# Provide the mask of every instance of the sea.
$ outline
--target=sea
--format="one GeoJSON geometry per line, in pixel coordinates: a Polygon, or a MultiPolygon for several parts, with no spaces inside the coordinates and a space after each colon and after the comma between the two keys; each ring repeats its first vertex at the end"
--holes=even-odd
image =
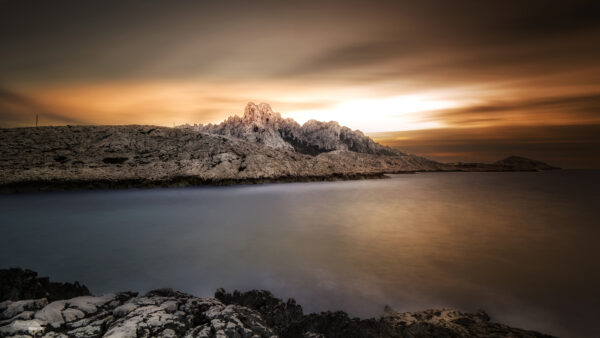
{"type": "Polygon", "coordinates": [[[388,178],[356,181],[175,188],[54,192],[0,195],[0,268],[15,267],[29,268],[54,281],[80,281],[95,295],[121,291],[137,291],[143,293],[156,288],[168,287],[199,296],[212,296],[217,288],[242,290],[267,289],[280,298],[294,298],[308,313],[339,309],[360,318],[382,315],[385,304],[398,311],[416,311],[431,308],[453,308],[468,312],[484,309],[495,322],[565,337],[600,337],[600,292],[600,170],[565,170],[542,172],[458,173],[425,173],[392,175],[388,178]]]}

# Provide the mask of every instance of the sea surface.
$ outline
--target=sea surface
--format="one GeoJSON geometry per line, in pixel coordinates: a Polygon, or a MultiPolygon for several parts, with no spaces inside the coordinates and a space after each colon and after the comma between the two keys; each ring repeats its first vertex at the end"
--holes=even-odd
{"type": "Polygon", "coordinates": [[[219,286],[230,290],[268,289],[281,298],[293,297],[308,311],[343,310],[356,317],[380,316],[386,304],[401,312],[446,307],[469,311],[484,309],[495,321],[566,337],[600,337],[600,292],[600,171],[564,171],[535,173],[420,173],[379,180],[137,190],[93,191],[0,195],[0,267],[17,266],[32,269],[56,281],[81,281],[95,294],[129,290],[144,292],[155,288],[169,287],[200,296],[211,296],[219,286]]]}

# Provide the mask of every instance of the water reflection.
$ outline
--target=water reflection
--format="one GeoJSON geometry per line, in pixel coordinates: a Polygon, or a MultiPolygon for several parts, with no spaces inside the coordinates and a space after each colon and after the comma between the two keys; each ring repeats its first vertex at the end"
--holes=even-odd
{"type": "Polygon", "coordinates": [[[595,336],[599,333],[593,324],[600,305],[599,274],[595,259],[600,253],[596,244],[599,233],[596,218],[600,174],[592,171],[546,173],[452,173],[400,175],[388,180],[270,185],[215,188],[80,192],[0,196],[0,219],[3,234],[0,238],[0,265],[32,268],[57,280],[80,280],[96,293],[124,290],[142,291],[167,286],[203,296],[210,296],[217,287],[244,289],[267,288],[282,297],[293,297],[309,311],[341,309],[358,316],[381,315],[384,304],[406,311],[435,307],[452,307],[470,311],[483,308],[496,320],[518,326],[566,336],[595,336]]]}

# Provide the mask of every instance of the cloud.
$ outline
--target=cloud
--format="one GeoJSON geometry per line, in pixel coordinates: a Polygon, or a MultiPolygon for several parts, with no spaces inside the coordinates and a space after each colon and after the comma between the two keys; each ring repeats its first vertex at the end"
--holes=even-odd
{"type": "MultiPolygon", "coordinates": [[[[326,116],[328,111],[354,99],[373,100],[414,95],[452,102],[459,108],[415,113],[420,120],[439,122],[453,132],[442,137],[439,130],[428,130],[434,142],[447,142],[448,149],[435,149],[434,143],[413,149],[433,154],[464,154],[484,144],[496,150],[503,144],[535,144],[515,134],[515,142],[499,137],[496,133],[514,135],[510,126],[537,133],[552,125],[595,125],[599,124],[600,50],[600,3],[591,1],[412,1],[336,1],[302,2],[242,1],[212,2],[192,1],[166,5],[160,2],[136,1],[81,2],[68,0],[57,3],[23,0],[4,3],[0,16],[0,43],[3,48],[0,69],[4,89],[0,89],[0,123],[4,126],[32,125],[37,112],[44,123],[148,123],[165,125],[217,121],[242,110],[247,101],[266,101],[282,113],[311,110],[326,116]],[[469,149],[467,142],[475,140],[473,132],[458,146],[451,141],[467,130],[485,130],[478,144],[469,149]]],[[[551,133],[538,139],[565,149],[564,131],[556,130],[556,140],[551,133]]],[[[355,120],[369,120],[378,114],[367,110],[355,120]]]]}
{"type": "Polygon", "coordinates": [[[468,127],[472,125],[511,124],[563,124],[600,123],[600,94],[592,94],[588,95],[577,95],[506,101],[492,101],[484,104],[430,112],[430,119],[441,121],[448,125],[458,127],[468,127]]]}
{"type": "Polygon", "coordinates": [[[400,132],[370,133],[369,135],[379,142],[408,152],[417,154],[444,162],[492,162],[513,155],[525,156],[546,162],[566,168],[600,168],[600,158],[597,151],[600,147],[600,124],[591,124],[587,125],[539,126],[514,126],[471,128],[451,128],[400,132]]]}

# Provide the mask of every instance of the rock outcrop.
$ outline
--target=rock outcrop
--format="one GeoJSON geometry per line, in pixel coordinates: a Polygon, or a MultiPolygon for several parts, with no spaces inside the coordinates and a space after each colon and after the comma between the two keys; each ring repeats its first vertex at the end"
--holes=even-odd
{"type": "Polygon", "coordinates": [[[402,155],[404,154],[385,146],[378,144],[358,130],[353,131],[349,128],[339,125],[336,121],[324,122],[309,120],[302,126],[292,119],[283,119],[279,113],[272,111],[271,106],[263,102],[258,105],[251,102],[245,108],[243,117],[234,116],[217,125],[196,126],[195,130],[216,134],[234,137],[280,149],[294,150],[300,153],[311,155],[338,150],[380,155],[402,155]]]}
{"type": "Polygon", "coordinates": [[[52,127],[0,129],[0,192],[36,190],[114,188],[274,182],[351,179],[382,177],[384,172],[425,171],[448,170],[446,165],[411,155],[385,156],[347,151],[333,151],[311,156],[288,149],[275,148],[237,138],[211,134],[186,129],[146,126],[68,126],[52,127]]]}
{"type": "Polygon", "coordinates": [[[243,118],[235,116],[216,126],[187,127],[173,128],[150,126],[74,126],[0,129],[0,192],[78,189],[234,184],[376,178],[383,178],[385,173],[398,173],[430,171],[491,171],[544,170],[553,168],[540,162],[518,158],[510,158],[494,164],[446,164],[403,153],[378,144],[358,131],[353,131],[334,122],[309,121],[302,126],[290,119],[284,119],[265,104],[258,105],[248,104],[243,118]]]}
{"type": "Polygon", "coordinates": [[[141,296],[132,292],[123,292],[98,296],[82,296],[51,301],[46,298],[9,300],[0,302],[0,337],[112,337],[233,337],[237,338],[276,337],[304,338],[331,337],[551,337],[537,332],[513,328],[505,325],[491,322],[489,317],[483,312],[469,314],[447,309],[431,310],[404,313],[396,312],[386,307],[384,315],[378,318],[363,319],[351,318],[343,311],[304,315],[301,307],[292,298],[285,302],[273,296],[270,292],[257,290],[229,293],[222,289],[217,290],[214,298],[202,298],[169,289],[158,289],[141,296]]]}

